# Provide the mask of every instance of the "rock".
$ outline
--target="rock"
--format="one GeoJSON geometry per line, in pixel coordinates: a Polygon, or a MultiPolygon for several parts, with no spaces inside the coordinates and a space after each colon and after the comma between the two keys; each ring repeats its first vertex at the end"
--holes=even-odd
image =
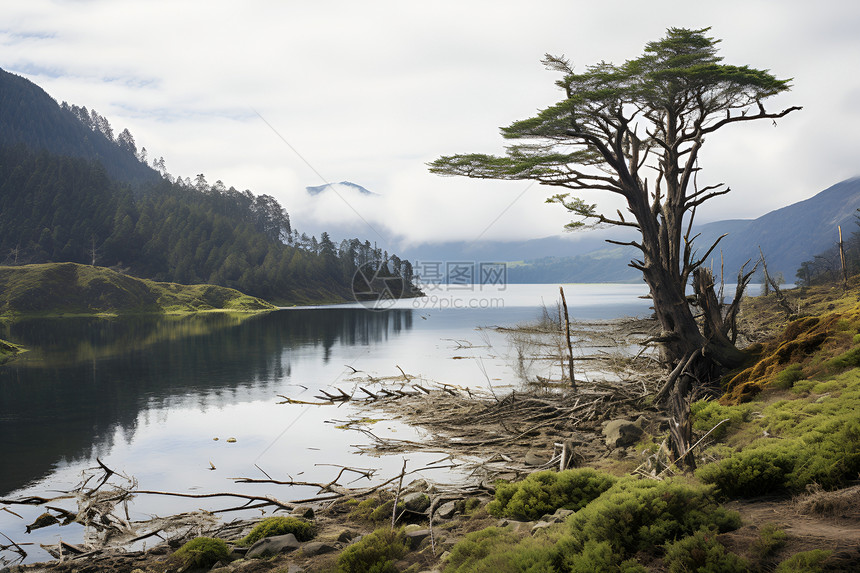
{"type": "Polygon", "coordinates": [[[430,499],[425,493],[415,492],[403,496],[402,500],[407,510],[416,513],[423,513],[430,505],[430,499]]]}
{"type": "Polygon", "coordinates": [[[557,522],[561,522],[567,519],[571,515],[576,512],[575,511],[567,509],[560,508],[553,514],[552,519],[557,522]]]}
{"type": "Polygon", "coordinates": [[[431,486],[426,480],[422,479],[416,479],[409,483],[404,490],[410,492],[422,492],[426,491],[431,486]]]}
{"type": "Polygon", "coordinates": [[[532,526],[530,532],[533,535],[542,531],[548,528],[553,525],[553,523],[546,521],[541,520],[532,526]]]}
{"type": "Polygon", "coordinates": [[[425,528],[420,525],[416,524],[407,524],[404,528],[404,533],[409,533],[415,531],[423,530],[425,528]]]}
{"type": "Polygon", "coordinates": [[[417,548],[423,540],[430,536],[430,529],[421,529],[419,530],[407,531],[405,535],[406,537],[407,545],[412,549],[417,548]]]}
{"type": "Polygon", "coordinates": [[[307,519],[313,519],[315,514],[314,515],[314,510],[311,506],[305,505],[301,505],[295,507],[290,515],[307,519]]]}
{"type": "Polygon", "coordinates": [[[524,463],[529,466],[542,466],[546,464],[550,459],[546,457],[544,452],[535,450],[529,450],[525,456],[524,463]]]}
{"type": "Polygon", "coordinates": [[[310,542],[302,546],[302,553],[307,556],[313,556],[332,552],[337,549],[333,546],[324,542],[310,542]]]}
{"type": "Polygon", "coordinates": [[[514,532],[518,533],[522,533],[527,531],[531,531],[536,524],[536,522],[532,521],[523,522],[510,520],[508,524],[512,528],[514,532]]]}
{"type": "Polygon", "coordinates": [[[301,547],[301,545],[292,533],[287,533],[286,535],[274,536],[262,539],[252,545],[245,556],[249,558],[265,557],[291,552],[301,547]]]}
{"type": "Polygon", "coordinates": [[[343,543],[349,543],[354,536],[355,535],[352,531],[348,530],[344,530],[337,536],[337,541],[343,543]]]}
{"type": "Polygon", "coordinates": [[[455,515],[456,511],[456,501],[450,501],[443,504],[436,509],[435,516],[436,516],[442,519],[450,519],[455,515]]]}
{"type": "Polygon", "coordinates": [[[607,423],[603,430],[606,440],[606,445],[611,448],[625,447],[636,443],[644,433],[639,424],[622,419],[617,419],[607,423]]]}

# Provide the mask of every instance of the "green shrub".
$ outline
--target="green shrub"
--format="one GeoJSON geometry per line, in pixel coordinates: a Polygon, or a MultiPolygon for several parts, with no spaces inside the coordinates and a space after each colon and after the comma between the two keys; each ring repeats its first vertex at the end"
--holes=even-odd
{"type": "Polygon", "coordinates": [[[834,373],[843,371],[849,368],[855,368],[860,366],[860,347],[855,347],[840,355],[828,360],[825,364],[828,370],[829,371],[834,373]]]}
{"type": "Polygon", "coordinates": [[[821,563],[830,556],[831,552],[827,550],[816,549],[795,554],[779,564],[779,566],[775,569],[775,573],[819,573],[823,571],[821,563]]]}
{"type": "Polygon", "coordinates": [[[613,551],[611,544],[607,541],[587,541],[580,552],[576,554],[575,558],[564,565],[564,572],[577,573],[607,572],[616,573],[647,573],[646,569],[633,558],[624,559],[613,551]]]}
{"type": "Polygon", "coordinates": [[[820,424],[799,437],[778,440],[772,439],[761,440],[721,461],[701,467],[695,474],[704,481],[716,485],[721,492],[731,496],[753,496],[780,491],[801,491],[807,484],[816,483],[827,489],[841,485],[855,476],[860,469],[860,420],[849,419],[850,415],[824,418],[820,424]]]}
{"type": "Polygon", "coordinates": [[[786,390],[792,388],[795,382],[803,379],[803,370],[801,365],[797,364],[791,364],[785,369],[777,374],[770,386],[774,388],[786,390]]]}
{"type": "Polygon", "coordinates": [[[750,564],[745,560],[737,555],[726,550],[724,546],[716,539],[716,532],[709,530],[700,530],[692,535],[666,545],[666,555],[664,560],[670,573],[743,573],[750,570],[750,564]]]}
{"type": "Polygon", "coordinates": [[[735,406],[725,406],[713,401],[706,401],[702,400],[692,403],[691,408],[691,414],[694,429],[700,432],[706,432],[716,428],[710,435],[715,441],[724,438],[730,428],[736,428],[743,422],[747,421],[753,408],[751,404],[743,404],[735,406]],[[728,420],[717,427],[724,418],[728,420]]]}
{"type": "Polygon", "coordinates": [[[237,542],[238,545],[245,546],[249,546],[264,538],[292,533],[298,541],[307,541],[313,538],[315,534],[315,526],[311,523],[294,517],[282,516],[274,516],[265,519],[256,525],[246,537],[237,542]]]}
{"type": "Polygon", "coordinates": [[[228,546],[223,540],[207,537],[199,537],[189,541],[174,553],[173,558],[181,562],[184,567],[206,568],[210,567],[219,561],[225,561],[229,559],[230,552],[228,546]]]}
{"type": "Polygon", "coordinates": [[[445,569],[445,573],[469,573],[492,570],[496,573],[505,573],[524,570],[515,567],[513,563],[521,561],[516,556],[525,552],[525,558],[532,561],[539,560],[546,561],[549,557],[549,551],[538,542],[538,548],[532,542],[528,548],[520,544],[521,538],[509,528],[490,527],[467,534],[464,539],[457,543],[452,550],[445,569]]]}
{"type": "MultiPolygon", "coordinates": [[[[393,507],[393,498],[385,500],[374,498],[369,498],[357,504],[355,508],[350,513],[348,517],[353,520],[360,521],[368,521],[377,524],[391,519],[393,507]]],[[[398,514],[405,510],[405,504],[402,502],[398,502],[398,514]]]]}
{"type": "Polygon", "coordinates": [[[760,559],[764,559],[770,556],[783,546],[785,545],[787,537],[786,532],[773,523],[767,523],[761,529],[758,538],[753,545],[752,550],[755,555],[760,559]]]}
{"type": "Polygon", "coordinates": [[[402,529],[394,531],[387,528],[381,528],[366,536],[356,543],[349,546],[342,552],[337,561],[338,573],[398,573],[393,563],[406,554],[407,550],[405,535],[402,529]]]}
{"type": "Polygon", "coordinates": [[[614,477],[588,468],[558,472],[550,470],[532,473],[525,480],[514,483],[498,483],[494,499],[487,507],[489,514],[500,517],[509,517],[522,520],[533,520],[561,508],[577,511],[611,487],[615,481],[614,477]]]}
{"type": "Polygon", "coordinates": [[[723,532],[737,529],[741,524],[738,514],[719,507],[713,499],[709,488],[690,485],[670,480],[661,482],[639,480],[628,478],[619,481],[611,488],[568,520],[575,550],[580,551],[588,541],[600,542],[609,541],[615,553],[629,557],[640,551],[648,552],[670,541],[691,535],[701,529],[711,529],[723,532]]]}
{"type": "MultiPolygon", "coordinates": [[[[597,571],[615,573],[643,573],[646,569],[634,559],[637,553],[656,555],[665,544],[690,536],[701,530],[725,532],[740,527],[740,519],[736,513],[724,510],[714,502],[709,488],[670,481],[661,482],[622,478],[568,519],[566,524],[548,530],[546,535],[521,539],[510,529],[490,528],[469,534],[453,548],[445,573],[474,573],[490,571],[500,573],[527,571],[537,573],[549,572],[581,573],[597,571]]],[[[534,474],[533,483],[543,483],[544,476],[534,474]]],[[[722,555],[721,562],[734,563],[733,557],[722,555]]],[[[719,548],[711,548],[715,556],[719,548]]]]}

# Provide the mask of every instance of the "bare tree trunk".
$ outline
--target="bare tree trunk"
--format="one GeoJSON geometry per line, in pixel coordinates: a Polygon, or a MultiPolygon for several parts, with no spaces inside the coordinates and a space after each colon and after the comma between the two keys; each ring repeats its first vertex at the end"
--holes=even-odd
{"type": "Polygon", "coordinates": [[[570,332],[570,324],[568,311],[564,291],[562,286],[559,287],[564,314],[565,337],[567,345],[569,362],[568,366],[569,374],[569,379],[571,388],[576,389],[576,384],[574,372],[574,362],[571,339],[570,332]]]}
{"type": "Polygon", "coordinates": [[[843,289],[847,290],[848,284],[848,279],[847,270],[844,251],[844,244],[842,236],[842,231],[841,226],[838,226],[839,236],[839,248],[841,265],[842,275],[842,279],[843,289]]]}

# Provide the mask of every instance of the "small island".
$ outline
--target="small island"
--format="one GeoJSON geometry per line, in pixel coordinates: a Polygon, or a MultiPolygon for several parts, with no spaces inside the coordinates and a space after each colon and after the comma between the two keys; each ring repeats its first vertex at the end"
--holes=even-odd
{"type": "Polygon", "coordinates": [[[46,263],[12,267],[8,266],[0,267],[0,289],[3,293],[0,303],[0,316],[8,319],[26,316],[73,316],[166,313],[172,314],[217,311],[244,312],[261,312],[274,310],[278,307],[258,298],[246,295],[234,289],[212,285],[185,285],[134,278],[107,268],[71,263],[46,263]]]}

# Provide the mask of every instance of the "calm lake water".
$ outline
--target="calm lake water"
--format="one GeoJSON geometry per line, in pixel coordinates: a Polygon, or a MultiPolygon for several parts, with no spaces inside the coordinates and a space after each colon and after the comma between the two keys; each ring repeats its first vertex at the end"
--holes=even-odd
{"type": "MultiPolygon", "coordinates": [[[[334,478],[339,469],[329,464],[377,469],[380,481],[399,472],[404,456],[367,457],[355,450],[370,440],[362,433],[336,427],[355,412],[349,407],[278,404],[280,395],[313,402],[320,389],[357,391],[356,376],[398,376],[398,367],[420,379],[473,387],[511,387],[518,382],[507,337],[489,328],[537,321],[543,305],[555,310],[557,285],[508,285],[500,290],[477,287],[431,291],[426,298],[399,301],[393,309],[377,313],[358,305],[294,308],[251,317],[217,314],[176,317],[30,319],[0,329],[0,337],[32,349],[20,359],[0,368],[0,497],[46,496],[75,486],[97,457],[110,467],[136,477],[140,488],[181,492],[215,492],[266,493],[287,501],[316,494],[315,488],[235,485],[232,477],[264,477],[259,468],[275,478],[325,482],[334,478]]],[[[649,301],[637,298],[648,290],[640,285],[566,285],[565,292],[573,319],[588,320],[647,314],[649,301]]],[[[23,531],[43,510],[14,505],[22,519],[0,510],[0,531],[18,542],[55,543],[59,539],[74,542],[81,534],[71,526],[40,529],[26,536],[23,531]]],[[[132,519],[200,508],[214,509],[238,505],[235,499],[191,500],[141,495],[132,507],[132,519]]],[[[373,424],[374,434],[419,440],[419,432],[394,420],[373,424]]],[[[410,469],[425,466],[441,455],[407,455],[410,469]]],[[[457,478],[435,469],[424,476],[441,482],[457,478]]],[[[48,556],[36,548],[32,555],[38,560],[48,556]]]]}

